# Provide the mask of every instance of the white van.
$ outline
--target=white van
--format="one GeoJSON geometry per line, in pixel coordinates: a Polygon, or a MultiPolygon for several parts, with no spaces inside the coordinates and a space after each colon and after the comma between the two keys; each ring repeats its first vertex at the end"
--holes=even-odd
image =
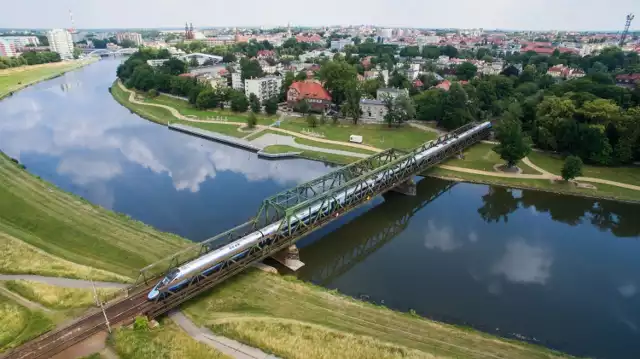
{"type": "Polygon", "coordinates": [[[350,142],[358,143],[362,143],[363,141],[363,137],[359,135],[350,135],[350,142]]]}

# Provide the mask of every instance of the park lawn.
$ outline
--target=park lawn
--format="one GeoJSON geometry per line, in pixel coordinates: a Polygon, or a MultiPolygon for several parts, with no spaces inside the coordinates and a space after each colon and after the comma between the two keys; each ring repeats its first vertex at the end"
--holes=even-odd
{"type": "Polygon", "coordinates": [[[272,145],[268,146],[262,150],[263,152],[276,154],[279,153],[300,153],[298,157],[325,162],[342,165],[351,163],[360,160],[360,158],[321,152],[300,149],[286,145],[272,145]]]}
{"type": "Polygon", "coordinates": [[[232,358],[211,347],[192,338],[170,320],[166,318],[160,321],[160,325],[155,328],[146,330],[138,329],[138,330],[128,327],[119,327],[109,338],[109,342],[121,359],[139,359],[143,358],[166,359],[230,359],[232,358]]]}
{"type": "Polygon", "coordinates": [[[387,125],[369,124],[360,124],[356,125],[348,124],[330,124],[318,125],[312,129],[308,124],[305,119],[299,118],[289,118],[281,122],[280,128],[300,133],[304,133],[308,131],[324,135],[326,139],[345,142],[349,142],[350,135],[361,135],[363,138],[363,144],[382,149],[394,148],[399,149],[410,150],[438,137],[435,133],[418,129],[410,126],[394,127],[388,127],[387,125]]]}
{"type": "MultiPolygon", "coordinates": [[[[347,144],[343,145],[330,143],[321,142],[310,139],[299,137],[293,136],[295,142],[302,145],[310,146],[327,149],[331,149],[344,151],[370,155],[376,154],[377,152],[357,147],[350,146],[347,144]]],[[[271,130],[267,129],[253,136],[252,135],[253,139],[258,138],[262,135],[267,133],[282,136],[293,137],[287,133],[282,133],[275,130],[271,130]]],[[[297,153],[303,150],[301,149],[297,149],[297,153]]]]}
{"type": "Polygon", "coordinates": [[[231,123],[230,124],[212,123],[194,122],[178,120],[174,120],[170,122],[173,124],[181,124],[187,126],[194,127],[209,131],[226,135],[239,138],[246,137],[249,133],[247,132],[241,132],[239,129],[239,125],[231,123]]]}
{"type": "Polygon", "coordinates": [[[597,183],[593,183],[596,189],[580,188],[571,183],[557,182],[553,183],[547,179],[533,179],[505,178],[465,173],[435,167],[428,170],[426,174],[441,178],[488,184],[492,184],[516,188],[522,188],[540,190],[558,193],[570,194],[583,196],[640,202],[640,191],[614,186],[597,183]]]}
{"type": "MultiPolygon", "coordinates": [[[[215,120],[217,116],[225,118],[230,122],[237,122],[246,123],[247,119],[249,113],[235,113],[231,111],[218,109],[214,110],[199,110],[194,107],[185,100],[172,97],[162,94],[152,99],[151,97],[145,96],[144,102],[166,105],[174,108],[179,111],[182,115],[204,120],[215,120]]],[[[277,120],[276,116],[271,117],[263,115],[257,115],[258,124],[265,125],[269,125],[277,120]]]]}
{"type": "MultiPolygon", "coordinates": [[[[11,291],[33,302],[37,302],[48,308],[57,309],[85,308],[95,304],[94,294],[92,289],[75,288],[66,288],[35,281],[25,280],[11,280],[5,282],[5,287],[11,291]]],[[[117,294],[123,292],[119,289],[113,288],[96,288],[99,298],[104,302],[114,298],[117,294]]]]}
{"type": "Polygon", "coordinates": [[[96,60],[86,60],[84,61],[68,61],[30,66],[26,66],[15,68],[0,70],[0,99],[8,95],[9,93],[14,92],[30,85],[60,75],[64,73],[86,65],[96,60]]]}
{"type": "Polygon", "coordinates": [[[123,106],[127,108],[132,112],[147,120],[161,124],[166,125],[170,122],[179,121],[167,109],[151,106],[146,106],[133,103],[129,101],[129,93],[121,89],[116,80],[110,88],[111,93],[115,100],[123,106]]]}
{"type": "MultiPolygon", "coordinates": [[[[468,147],[463,153],[464,158],[460,159],[456,157],[452,157],[444,162],[443,164],[453,166],[481,170],[489,172],[495,172],[494,167],[497,163],[503,165],[505,161],[501,159],[499,155],[492,150],[495,145],[480,142],[468,147]]],[[[540,173],[522,162],[521,160],[516,164],[522,171],[523,174],[540,174],[540,173]]]]}
{"type": "MultiPolygon", "coordinates": [[[[153,262],[189,245],[188,241],[172,234],[162,232],[124,215],[105,210],[78,197],[60,190],[53,185],[31,175],[5,155],[0,153],[0,230],[4,237],[23,241],[53,256],[85,266],[100,269],[127,277],[136,277],[139,269],[153,262]]],[[[74,276],[81,277],[84,270],[74,276]]],[[[74,269],[70,266],[66,271],[74,269]]]]}
{"type": "MultiPolygon", "coordinates": [[[[350,353],[365,353],[372,358],[386,358],[392,347],[400,348],[409,355],[414,355],[415,351],[423,352],[423,357],[479,358],[496,357],[516,359],[521,358],[551,358],[563,356],[548,349],[511,340],[507,340],[465,328],[461,328],[398,312],[354,299],[298,280],[292,277],[275,275],[253,269],[249,269],[183,306],[183,310],[197,325],[206,326],[216,332],[248,344],[256,344],[282,357],[293,357],[291,345],[302,353],[313,353],[332,352],[328,347],[334,344],[341,347],[350,346],[350,353]],[[305,329],[291,338],[287,338],[288,334],[298,328],[305,329]],[[259,321],[246,325],[240,325],[244,321],[259,321]],[[316,328],[307,333],[309,327],[316,328]]],[[[335,357],[351,357],[339,355],[335,357]]]]}
{"type": "MultiPolygon", "coordinates": [[[[635,185],[640,185],[640,167],[610,167],[600,166],[584,165],[582,171],[582,177],[590,177],[614,181],[635,185]]],[[[532,151],[528,157],[534,164],[560,177],[562,168],[564,164],[564,158],[559,155],[536,151],[532,151]]]]}
{"type": "Polygon", "coordinates": [[[8,349],[16,347],[25,342],[49,330],[53,327],[53,322],[42,312],[35,310],[30,310],[5,296],[0,293],[0,353],[8,349]]]}

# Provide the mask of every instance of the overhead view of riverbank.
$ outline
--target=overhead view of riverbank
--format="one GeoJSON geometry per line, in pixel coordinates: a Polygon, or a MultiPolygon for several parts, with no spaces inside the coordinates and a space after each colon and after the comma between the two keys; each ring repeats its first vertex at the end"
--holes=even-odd
{"type": "MultiPolygon", "coordinates": [[[[207,357],[224,357],[224,350],[194,339],[209,335],[221,336],[280,357],[310,356],[328,346],[347,350],[348,357],[501,357],[518,358],[581,357],[634,358],[640,349],[636,340],[639,308],[636,299],[640,229],[634,218],[638,204],[612,201],[597,196],[636,201],[637,169],[613,176],[585,166],[580,183],[595,177],[615,184],[592,182],[597,189],[573,188],[569,191],[584,197],[508,187],[537,187],[563,193],[552,180],[561,167],[544,153],[533,153],[519,165],[522,177],[497,177],[503,187],[417,176],[416,197],[390,193],[380,196],[297,242],[305,266],[292,278],[250,270],[181,307],[185,318],[205,334],[191,334],[179,320],[162,319],[158,328],[142,333],[123,327],[112,336],[108,345],[122,357],[134,357],[143,350],[168,351],[180,358],[187,349],[207,357]],[[290,352],[295,343],[301,347],[298,353],[290,352]]],[[[254,216],[266,198],[338,169],[331,156],[339,156],[346,164],[394,146],[394,135],[385,135],[359,147],[348,142],[349,128],[339,131],[320,126],[327,142],[305,137],[298,123],[269,128],[280,117],[260,119],[256,134],[242,132],[242,118],[230,125],[194,121],[228,114],[190,112],[191,117],[177,118],[169,109],[132,103],[122,106],[132,95],[113,81],[118,60],[105,60],[27,88],[0,102],[0,135],[2,194],[0,235],[16,255],[6,257],[2,273],[85,279],[109,283],[132,283],[141,267],[193,243],[204,241],[254,216]],[[149,116],[219,133],[252,142],[264,135],[289,137],[296,144],[318,148],[306,159],[265,160],[250,151],[175,131],[140,118],[149,116]],[[30,253],[39,263],[52,262],[51,267],[25,264],[20,253],[30,253]]],[[[0,350],[8,350],[90,307],[90,286],[71,290],[60,285],[13,278],[2,287],[3,311],[16,313],[16,323],[0,343],[0,350]],[[79,307],[59,306],[61,298],[78,298],[79,307]]],[[[431,174],[466,181],[464,169],[474,176],[487,176],[501,160],[491,155],[492,144],[480,143],[467,150],[463,158],[451,159],[431,174]]],[[[411,126],[404,150],[436,137],[437,133],[411,126]]],[[[161,97],[152,103],[177,104],[161,97]]],[[[186,117],[187,106],[176,111],[186,117]]]]}

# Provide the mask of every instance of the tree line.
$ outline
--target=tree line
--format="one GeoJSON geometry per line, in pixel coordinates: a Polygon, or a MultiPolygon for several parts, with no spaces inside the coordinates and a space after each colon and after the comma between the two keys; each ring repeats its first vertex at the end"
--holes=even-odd
{"type": "Polygon", "coordinates": [[[33,65],[56,62],[60,62],[61,58],[59,54],[54,52],[44,51],[46,52],[39,52],[30,51],[22,53],[19,57],[0,57],[0,69],[4,69],[14,67],[29,65],[33,65]]]}

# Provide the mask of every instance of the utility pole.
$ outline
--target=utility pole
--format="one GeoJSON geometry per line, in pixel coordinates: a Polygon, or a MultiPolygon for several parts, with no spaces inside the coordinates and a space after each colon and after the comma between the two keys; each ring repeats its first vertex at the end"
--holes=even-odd
{"type": "Polygon", "coordinates": [[[97,305],[99,305],[101,309],[104,316],[105,320],[109,333],[111,333],[111,330],[109,321],[103,306],[102,302],[99,298],[99,297],[94,283],[92,279],[91,282],[93,289],[94,295],[97,305]]]}

